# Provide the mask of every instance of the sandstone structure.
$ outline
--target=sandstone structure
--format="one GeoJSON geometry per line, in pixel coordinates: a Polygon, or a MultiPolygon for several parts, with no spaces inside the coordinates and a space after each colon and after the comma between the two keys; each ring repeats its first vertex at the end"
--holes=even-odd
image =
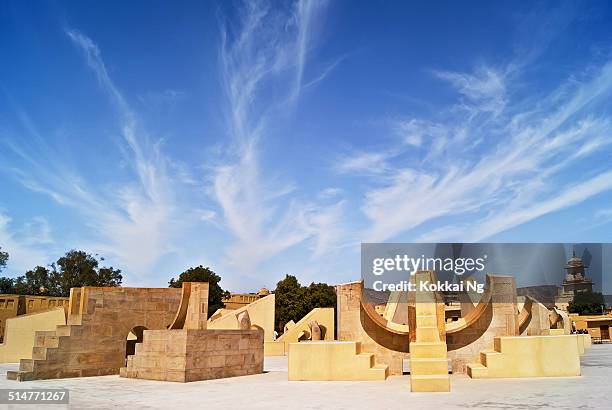
{"type": "Polygon", "coordinates": [[[473,378],[502,378],[525,377],[546,377],[577,376],[581,375],[579,355],[584,353],[586,335],[578,334],[576,335],[524,336],[516,337],[496,337],[492,349],[483,350],[479,356],[479,362],[467,365],[468,375],[473,378]]]}
{"type": "Polygon", "coordinates": [[[168,330],[145,331],[143,342],[136,345],[135,354],[128,357],[126,366],[119,371],[122,377],[184,382],[213,379],[263,373],[263,331],[259,329],[251,329],[248,311],[242,312],[239,322],[240,330],[207,330],[208,283],[192,283],[183,285],[181,304],[174,321],[168,330]]]}
{"type": "Polygon", "coordinates": [[[8,319],[24,315],[54,309],[57,307],[63,307],[67,309],[69,298],[65,297],[45,296],[15,295],[13,294],[0,294],[0,344],[3,340],[5,326],[8,319]]]}
{"type": "Polygon", "coordinates": [[[57,307],[53,309],[22,315],[7,319],[4,339],[0,346],[0,363],[13,363],[18,362],[22,359],[31,359],[36,338],[35,335],[37,331],[51,331],[55,330],[57,326],[66,324],[66,315],[63,307],[57,307]]]}
{"type": "Polygon", "coordinates": [[[321,339],[321,330],[317,322],[316,321],[312,321],[309,323],[311,339],[313,341],[320,341],[321,339]]]}
{"type": "Polygon", "coordinates": [[[311,381],[332,380],[336,381],[349,380],[385,380],[388,375],[388,367],[384,365],[376,365],[373,354],[362,352],[360,342],[320,341],[307,341],[289,344],[288,367],[288,378],[292,381],[302,380],[311,381]]]}
{"type": "Polygon", "coordinates": [[[315,321],[318,327],[320,340],[331,341],[335,339],[334,316],[334,308],[315,308],[296,323],[292,321],[288,322],[285,326],[285,331],[280,337],[273,341],[265,341],[265,356],[282,356],[288,353],[289,349],[289,344],[302,341],[314,340],[310,324],[315,321]]]}
{"type": "MultiPolygon", "coordinates": [[[[450,380],[448,371],[447,347],[445,340],[444,311],[442,301],[435,292],[418,291],[415,296],[415,309],[416,321],[415,338],[410,345],[410,377],[411,391],[418,392],[450,391],[450,380]]],[[[417,272],[415,279],[417,283],[435,280],[433,272],[417,272]]]]}
{"type": "Polygon", "coordinates": [[[263,372],[263,331],[259,329],[233,330],[207,330],[208,283],[183,283],[183,289],[167,288],[98,288],[92,287],[72,288],[66,324],[58,326],[52,331],[35,331],[32,359],[21,359],[19,371],[7,372],[7,378],[22,381],[28,380],[105,375],[121,373],[124,377],[130,377],[183,382],[258,373],[263,372]]]}
{"type": "Polygon", "coordinates": [[[7,378],[22,381],[26,380],[92,376],[118,374],[121,367],[125,366],[127,337],[131,330],[140,327],[147,329],[164,329],[172,323],[180,304],[181,289],[167,288],[111,288],[84,287],[72,289],[69,303],[67,324],[58,326],[52,331],[40,331],[35,333],[35,342],[32,352],[32,359],[21,359],[19,371],[7,372],[7,378]]]}
{"type": "Polygon", "coordinates": [[[275,294],[270,295],[257,298],[254,302],[234,310],[225,310],[219,315],[213,316],[208,320],[207,329],[241,329],[240,319],[244,312],[248,312],[252,328],[261,329],[264,333],[264,341],[274,341],[275,294]]]}
{"type": "MultiPolygon", "coordinates": [[[[509,335],[514,336],[519,334],[518,314],[516,300],[516,290],[513,277],[501,275],[487,275],[487,285],[479,303],[469,309],[469,313],[456,321],[444,324],[444,305],[440,300],[437,304],[439,327],[444,327],[440,334],[447,346],[448,357],[451,361],[453,372],[465,373],[467,364],[477,357],[480,351],[491,346],[496,336],[509,335]]],[[[361,343],[363,351],[374,353],[377,363],[388,365],[390,375],[401,375],[403,371],[403,361],[410,358],[410,344],[415,341],[417,324],[415,305],[414,301],[408,301],[400,308],[408,310],[408,325],[390,324],[388,320],[378,314],[365,296],[362,281],[337,286],[338,309],[337,313],[338,333],[338,340],[353,340],[361,343]]]]}

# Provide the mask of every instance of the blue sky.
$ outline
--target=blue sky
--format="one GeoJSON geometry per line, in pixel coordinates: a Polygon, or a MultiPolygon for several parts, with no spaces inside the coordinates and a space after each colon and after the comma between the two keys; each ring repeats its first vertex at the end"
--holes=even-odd
{"type": "Polygon", "coordinates": [[[189,266],[204,264],[221,274],[226,289],[245,292],[273,285],[288,272],[303,281],[343,282],[359,278],[359,243],[380,241],[611,242],[612,218],[612,9],[607,2],[524,2],[421,3],[326,1],[278,2],[3,2],[0,8],[0,245],[12,255],[6,273],[13,276],[39,264],[49,264],[69,249],[78,248],[103,255],[108,263],[123,269],[125,286],[160,286],[189,266]]]}

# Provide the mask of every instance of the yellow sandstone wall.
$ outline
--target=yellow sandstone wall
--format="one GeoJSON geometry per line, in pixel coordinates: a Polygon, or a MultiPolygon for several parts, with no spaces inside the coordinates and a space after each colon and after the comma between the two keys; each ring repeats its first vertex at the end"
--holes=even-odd
{"type": "Polygon", "coordinates": [[[362,353],[359,342],[321,341],[310,341],[312,342],[293,343],[289,344],[288,377],[289,381],[303,380],[385,380],[388,375],[388,365],[376,365],[374,355],[370,353],[362,353]]]}
{"type": "Polygon", "coordinates": [[[66,321],[65,312],[63,307],[53,309],[24,315],[8,319],[6,323],[4,342],[0,346],[0,363],[9,363],[18,362],[22,359],[32,359],[32,349],[34,345],[35,335],[35,331],[50,331],[55,330],[57,325],[65,325],[66,321]]]}
{"type": "Polygon", "coordinates": [[[322,338],[329,341],[334,340],[334,308],[315,308],[295,324],[290,325],[288,330],[275,341],[265,341],[265,356],[284,356],[288,351],[289,347],[289,343],[294,343],[299,342],[300,337],[306,333],[310,332],[309,322],[316,321],[323,332],[322,338]]]}
{"type": "Polygon", "coordinates": [[[239,309],[230,311],[217,318],[210,318],[207,324],[207,329],[240,329],[240,324],[238,318],[244,311],[248,312],[250,320],[252,326],[263,329],[265,342],[274,340],[274,327],[275,305],[275,295],[271,294],[239,309]]]}
{"type": "Polygon", "coordinates": [[[263,372],[263,333],[260,329],[252,330],[218,330],[196,329],[178,329],[176,330],[150,330],[144,331],[144,341],[136,346],[136,351],[135,355],[128,356],[127,366],[120,369],[121,377],[181,382],[187,382],[259,374],[263,372]]]}
{"type": "Polygon", "coordinates": [[[494,349],[481,351],[480,362],[468,365],[468,375],[473,378],[500,378],[577,376],[581,374],[579,357],[581,348],[584,349],[584,338],[580,335],[559,335],[555,336],[535,336],[499,337],[495,339],[494,349]]]}

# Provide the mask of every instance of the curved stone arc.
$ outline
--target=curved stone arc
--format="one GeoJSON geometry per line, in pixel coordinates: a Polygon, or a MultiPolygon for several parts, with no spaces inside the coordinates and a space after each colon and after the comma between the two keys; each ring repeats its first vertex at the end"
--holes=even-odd
{"type": "Polygon", "coordinates": [[[485,312],[491,303],[492,296],[491,275],[487,273],[486,280],[486,286],[480,301],[470,312],[469,314],[456,321],[446,324],[446,334],[454,334],[462,331],[474,325],[481,317],[485,312]]]}
{"type": "Polygon", "coordinates": [[[391,322],[379,315],[371,304],[367,302],[367,298],[364,291],[362,289],[361,306],[362,310],[368,317],[371,320],[379,326],[387,331],[396,335],[409,335],[409,325],[404,325],[396,324],[390,325],[391,322]]]}
{"type": "Polygon", "coordinates": [[[519,334],[522,334],[527,328],[532,318],[532,308],[535,301],[530,297],[525,295],[525,302],[522,309],[520,311],[518,316],[519,330],[519,334]]]}
{"type": "Polygon", "coordinates": [[[172,322],[168,327],[168,329],[182,329],[185,323],[186,318],[189,305],[189,301],[191,293],[191,282],[184,282],[182,288],[179,308],[172,322]]]}

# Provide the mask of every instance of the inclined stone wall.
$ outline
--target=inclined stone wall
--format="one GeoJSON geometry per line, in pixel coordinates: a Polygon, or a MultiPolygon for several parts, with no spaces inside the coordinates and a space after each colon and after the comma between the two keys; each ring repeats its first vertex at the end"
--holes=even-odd
{"type": "Polygon", "coordinates": [[[71,290],[69,325],[59,326],[55,332],[41,332],[36,338],[31,361],[22,360],[20,371],[27,373],[21,378],[25,380],[92,376],[118,374],[121,367],[125,366],[126,358],[126,339],[129,333],[134,327],[143,326],[148,329],[165,329],[173,320],[180,302],[181,289],[165,288],[105,288],[85,287],[71,290]]]}

